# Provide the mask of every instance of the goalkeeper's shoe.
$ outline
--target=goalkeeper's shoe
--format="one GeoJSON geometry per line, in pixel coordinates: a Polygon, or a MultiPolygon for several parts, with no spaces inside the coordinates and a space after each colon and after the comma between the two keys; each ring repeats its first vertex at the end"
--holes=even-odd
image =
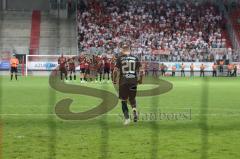
{"type": "Polygon", "coordinates": [[[136,108],[133,108],[133,121],[136,122],[138,121],[138,116],[136,108]]]}
{"type": "Polygon", "coordinates": [[[131,121],[129,118],[124,120],[124,125],[129,125],[131,121]]]}

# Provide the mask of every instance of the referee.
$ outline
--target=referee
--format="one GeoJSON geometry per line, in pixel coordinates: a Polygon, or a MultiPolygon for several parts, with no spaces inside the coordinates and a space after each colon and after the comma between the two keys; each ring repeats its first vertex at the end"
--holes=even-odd
{"type": "Polygon", "coordinates": [[[17,60],[15,53],[11,59],[10,58],[11,71],[10,69],[11,75],[11,81],[13,78],[13,74],[15,74],[15,78],[17,81],[17,74],[18,70],[17,69],[19,62],[18,58],[17,60]]]}

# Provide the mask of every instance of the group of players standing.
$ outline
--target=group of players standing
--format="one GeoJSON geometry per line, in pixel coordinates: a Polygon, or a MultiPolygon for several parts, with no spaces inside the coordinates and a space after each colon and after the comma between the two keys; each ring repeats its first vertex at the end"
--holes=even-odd
{"type": "Polygon", "coordinates": [[[115,64],[115,58],[113,55],[110,59],[106,56],[100,56],[94,55],[90,56],[88,55],[83,55],[71,57],[66,57],[62,55],[58,59],[58,60],[60,75],[61,80],[65,79],[76,80],[77,76],[76,75],[76,67],[80,65],[80,79],[81,83],[83,83],[89,81],[97,81],[101,82],[106,79],[109,81],[113,71],[115,64]]]}
{"type": "MultiPolygon", "coordinates": [[[[70,58],[65,57],[61,55],[58,60],[60,75],[62,81],[65,77],[65,79],[76,80],[76,66],[80,66],[80,79],[81,83],[83,83],[89,81],[97,81],[101,82],[106,79],[109,81],[111,76],[111,80],[112,78],[113,72],[116,62],[116,57],[112,55],[110,59],[106,56],[102,56],[94,55],[91,56],[87,55],[80,55],[79,57],[75,56],[70,58]]],[[[155,66],[153,61],[152,66],[146,62],[142,62],[143,68],[145,71],[145,75],[149,75],[150,69],[152,72],[152,76],[158,77],[158,73],[159,71],[163,77],[167,71],[167,66],[163,64],[163,63],[159,65],[158,62],[155,66]]],[[[237,75],[237,65],[229,64],[227,66],[227,76],[232,76],[236,77],[237,75]]],[[[223,72],[223,65],[224,65],[221,60],[219,65],[215,63],[213,64],[212,69],[212,76],[215,77],[217,76],[217,72],[218,68],[220,71],[218,72],[223,72]]],[[[203,64],[201,64],[200,69],[200,77],[205,75],[205,70],[206,66],[203,64]]],[[[185,65],[183,62],[180,66],[180,70],[181,76],[185,76],[185,65]]],[[[194,76],[195,68],[193,62],[190,66],[190,77],[194,76]]],[[[176,65],[172,66],[171,76],[175,76],[177,70],[176,65]]]]}
{"type": "MultiPolygon", "coordinates": [[[[80,66],[80,78],[81,82],[91,80],[89,81],[97,80],[102,81],[100,80],[105,79],[105,75],[107,74],[107,79],[110,80],[110,72],[113,85],[118,84],[119,88],[118,92],[119,94],[119,98],[121,101],[122,106],[122,110],[124,117],[124,125],[128,125],[130,122],[129,110],[128,103],[129,103],[132,109],[133,117],[133,121],[136,122],[138,121],[138,115],[136,98],[138,85],[143,83],[143,76],[148,74],[149,63],[143,62],[133,55],[131,53],[130,47],[125,43],[122,48],[121,54],[116,59],[115,57],[109,58],[101,56],[92,55],[92,56],[87,55],[83,55],[76,57],[67,58],[62,55],[58,60],[61,80],[63,80],[63,74],[65,77],[65,79],[68,79],[68,74],[71,81],[72,79],[76,80],[76,66],[80,66]],[[119,79],[117,77],[119,73],[119,79]]],[[[152,75],[158,77],[159,68],[161,69],[162,75],[164,75],[166,67],[163,63],[160,67],[158,63],[153,63],[153,71],[152,75]]],[[[200,67],[200,76],[204,76],[205,67],[203,63],[200,67]]],[[[216,64],[212,65],[213,71],[213,76],[217,76],[216,74],[218,65],[216,64]]],[[[185,66],[183,62],[181,66],[181,76],[185,76],[185,66]]],[[[190,67],[190,73],[192,77],[194,74],[194,66],[192,63],[190,67]]],[[[172,76],[175,76],[176,66],[173,66],[172,71],[172,76]]],[[[221,66],[224,66],[220,64],[220,68],[223,69],[221,66]]]]}

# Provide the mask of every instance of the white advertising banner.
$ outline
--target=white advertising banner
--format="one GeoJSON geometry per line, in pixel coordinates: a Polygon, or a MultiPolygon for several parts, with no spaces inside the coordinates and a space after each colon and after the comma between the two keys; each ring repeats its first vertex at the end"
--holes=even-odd
{"type": "MultiPolygon", "coordinates": [[[[31,62],[29,61],[27,65],[27,69],[30,70],[48,71],[54,70],[58,66],[58,62],[50,62],[52,61],[45,62],[41,61],[35,62],[37,61],[31,62]]],[[[195,71],[199,71],[202,64],[205,66],[205,71],[212,71],[212,67],[213,63],[211,62],[194,62],[194,69],[195,71]]],[[[163,62],[163,64],[167,66],[167,70],[170,71],[172,70],[172,66],[176,66],[177,71],[178,70],[181,70],[181,67],[182,63],[180,62],[163,62]]],[[[184,62],[185,67],[185,71],[190,71],[190,65],[193,63],[189,62],[184,62]]],[[[80,70],[79,65],[76,69],[76,70],[80,70]]],[[[160,61],[159,65],[160,67],[162,63],[160,61]]],[[[239,67],[240,69],[240,65],[238,65],[239,67]]]]}
{"type": "MultiPolygon", "coordinates": [[[[205,71],[212,71],[212,67],[214,63],[210,62],[183,62],[183,63],[185,66],[185,71],[190,71],[190,65],[193,64],[194,66],[194,71],[200,71],[200,66],[203,64],[205,67],[205,71]]],[[[172,66],[176,66],[176,70],[181,70],[181,68],[182,62],[162,62],[164,63],[163,64],[167,66],[167,70],[170,71],[172,71],[172,66]]],[[[160,65],[161,66],[162,63],[161,62],[160,65]]]]}
{"type": "MultiPolygon", "coordinates": [[[[33,70],[46,71],[50,71],[56,69],[58,66],[58,62],[50,62],[52,61],[45,62],[37,61],[39,62],[33,61],[35,62],[28,62],[27,67],[28,70],[33,70]]],[[[79,65],[76,69],[76,70],[80,70],[80,69],[79,65]]]]}
{"type": "Polygon", "coordinates": [[[28,70],[53,70],[58,66],[58,62],[43,62],[40,61],[36,62],[28,62],[27,67],[28,70]]]}

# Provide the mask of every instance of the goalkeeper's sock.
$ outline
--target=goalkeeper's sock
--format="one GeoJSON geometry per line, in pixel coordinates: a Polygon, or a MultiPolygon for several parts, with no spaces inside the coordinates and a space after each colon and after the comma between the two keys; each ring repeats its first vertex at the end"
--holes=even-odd
{"type": "Polygon", "coordinates": [[[17,80],[17,75],[15,75],[15,79],[17,80]]]}
{"type": "Polygon", "coordinates": [[[128,110],[129,112],[127,105],[127,101],[122,101],[122,109],[125,119],[129,119],[129,115],[128,110]]]}
{"type": "Polygon", "coordinates": [[[70,80],[72,80],[72,76],[69,76],[70,80]]]}
{"type": "Polygon", "coordinates": [[[76,80],[76,75],[74,75],[74,80],[76,80]]]}

